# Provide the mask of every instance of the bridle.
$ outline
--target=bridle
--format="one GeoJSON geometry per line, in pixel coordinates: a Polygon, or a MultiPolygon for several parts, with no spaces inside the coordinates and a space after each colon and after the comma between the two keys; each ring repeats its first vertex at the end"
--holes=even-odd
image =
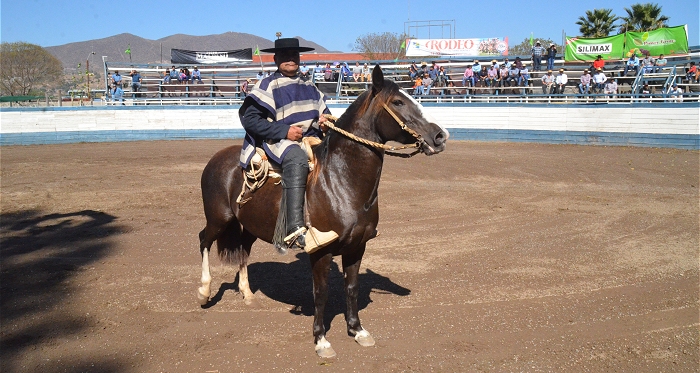
{"type": "Polygon", "coordinates": [[[385,150],[386,155],[409,158],[421,152],[421,147],[425,146],[432,149],[419,133],[407,126],[407,124],[398,117],[395,112],[388,107],[386,103],[382,103],[384,109],[391,115],[402,130],[408,133],[416,139],[416,143],[397,147],[392,146],[368,140],[357,136],[349,132],[335,126],[336,117],[328,114],[324,114],[324,117],[329,120],[324,124],[333,130],[343,135],[352,140],[366,145],[385,150]],[[411,153],[399,153],[395,151],[399,150],[407,149],[409,148],[414,148],[418,149],[411,153]]]}

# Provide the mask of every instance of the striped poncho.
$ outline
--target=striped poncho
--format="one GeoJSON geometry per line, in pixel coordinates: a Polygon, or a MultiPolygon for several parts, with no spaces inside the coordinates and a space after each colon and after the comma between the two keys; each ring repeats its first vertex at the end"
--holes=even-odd
{"type": "Polygon", "coordinates": [[[257,82],[239,110],[241,121],[246,131],[246,135],[240,158],[241,166],[245,168],[254,154],[256,146],[263,148],[270,159],[280,164],[290,146],[298,146],[299,143],[285,138],[290,125],[302,127],[304,137],[312,136],[323,137],[317,122],[321,114],[330,113],[325,103],[323,95],[310,80],[299,76],[287,77],[277,72],[257,82]],[[259,111],[267,120],[260,120],[254,121],[248,120],[244,117],[248,109],[259,111]]]}

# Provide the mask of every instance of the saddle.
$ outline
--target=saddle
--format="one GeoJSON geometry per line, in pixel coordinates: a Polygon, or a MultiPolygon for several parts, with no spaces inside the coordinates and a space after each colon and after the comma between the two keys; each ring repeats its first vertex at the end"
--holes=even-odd
{"type": "MultiPolygon", "coordinates": [[[[244,181],[239,195],[236,202],[240,208],[253,197],[252,194],[264,185],[268,178],[281,179],[274,184],[281,182],[282,171],[280,167],[269,160],[263,148],[257,147],[255,153],[251,159],[247,168],[243,170],[243,177],[244,181]]],[[[314,169],[316,161],[315,157],[313,153],[313,148],[321,143],[320,139],[316,137],[303,137],[300,146],[306,153],[308,157],[309,167],[310,172],[314,169]]]]}

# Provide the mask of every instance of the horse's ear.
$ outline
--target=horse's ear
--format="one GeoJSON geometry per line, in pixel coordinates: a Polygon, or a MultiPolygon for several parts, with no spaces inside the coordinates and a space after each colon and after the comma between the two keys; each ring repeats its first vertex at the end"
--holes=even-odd
{"type": "Polygon", "coordinates": [[[379,64],[377,64],[373,69],[372,75],[372,79],[373,89],[376,93],[380,92],[383,88],[384,84],[384,77],[383,72],[379,64]]]}

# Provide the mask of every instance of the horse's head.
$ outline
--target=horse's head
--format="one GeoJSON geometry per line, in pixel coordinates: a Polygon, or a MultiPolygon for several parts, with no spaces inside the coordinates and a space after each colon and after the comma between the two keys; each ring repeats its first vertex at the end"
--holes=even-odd
{"type": "Polygon", "coordinates": [[[373,68],[372,79],[372,88],[367,94],[371,95],[368,105],[366,115],[370,115],[375,125],[375,130],[383,143],[392,141],[404,144],[418,143],[419,149],[426,155],[436,154],[444,150],[446,141],[449,136],[449,132],[427,117],[421,105],[409,95],[400,89],[397,84],[392,81],[384,79],[383,71],[378,64],[373,68]]]}

